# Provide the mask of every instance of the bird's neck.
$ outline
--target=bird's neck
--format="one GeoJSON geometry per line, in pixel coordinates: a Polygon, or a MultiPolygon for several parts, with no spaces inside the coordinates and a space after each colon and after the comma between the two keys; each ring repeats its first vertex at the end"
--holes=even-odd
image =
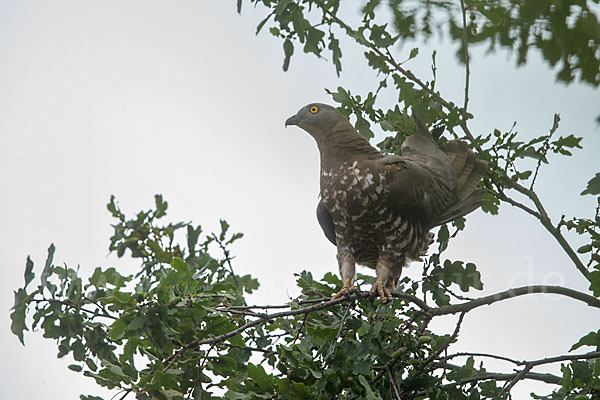
{"type": "Polygon", "coordinates": [[[328,135],[318,138],[317,143],[321,158],[321,168],[324,170],[333,169],[349,161],[370,160],[381,158],[383,156],[377,149],[370,145],[368,141],[357,132],[349,125],[345,126],[334,127],[328,135]]]}

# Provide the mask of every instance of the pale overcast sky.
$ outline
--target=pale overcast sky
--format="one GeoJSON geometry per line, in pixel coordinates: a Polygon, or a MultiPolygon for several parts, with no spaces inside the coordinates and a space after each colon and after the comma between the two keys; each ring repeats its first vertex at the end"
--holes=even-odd
{"type": "MultiPolygon", "coordinates": [[[[77,399],[80,393],[106,395],[92,380],[66,369],[70,359],[56,359],[56,344],[27,331],[24,348],[10,332],[9,308],[13,305],[13,290],[22,285],[25,260],[31,254],[38,276],[50,242],[56,245],[55,263],[79,266],[86,277],[97,266],[115,266],[125,272],[136,272],[137,263],[107,254],[112,221],[105,207],[112,193],[126,212],[150,208],[157,192],[169,202],[169,221],[190,220],[216,231],[221,217],[246,236],[234,246],[236,272],[252,273],[262,285],[252,300],[258,303],[280,303],[297,294],[293,274],[307,268],[318,278],[328,271],[337,272],[334,247],[324,238],[314,216],[318,192],[318,153],[312,138],[298,128],[283,128],[284,120],[309,101],[332,102],[323,90],[341,85],[363,94],[374,86],[375,76],[364,67],[360,52],[344,48],[344,73],[337,79],[332,65],[296,51],[288,73],[282,72],[282,44],[266,32],[254,37],[255,28],[265,11],[245,5],[242,17],[236,14],[234,1],[213,0],[168,2],[152,1],[0,1],[0,184],[1,245],[5,278],[1,282],[0,306],[4,311],[0,333],[3,361],[0,365],[0,399],[77,399]]],[[[565,86],[554,82],[554,72],[532,55],[530,64],[518,70],[506,52],[484,57],[483,49],[473,49],[470,110],[477,116],[470,126],[476,134],[509,129],[514,120],[527,139],[548,132],[554,112],[562,115],[560,134],[584,136],[584,148],[569,159],[550,158],[553,163],[543,171],[537,185],[553,218],[569,215],[591,216],[594,198],[578,196],[587,181],[599,170],[600,132],[593,121],[600,112],[598,92],[580,85],[565,86]]],[[[468,218],[467,230],[452,245],[447,257],[473,261],[478,265],[487,293],[532,283],[559,283],[582,291],[588,287],[551,238],[522,212],[503,206],[498,218],[477,211],[468,218]]],[[[600,314],[568,299],[537,295],[487,307],[467,314],[456,349],[501,353],[521,360],[566,353],[575,341],[595,327],[600,314]]],[[[429,79],[431,50],[438,47],[438,87],[446,98],[462,103],[463,71],[454,61],[455,46],[430,43],[408,67],[420,76],[429,79]]],[[[520,383],[514,393],[521,398],[544,385],[520,383]]],[[[453,329],[453,318],[435,324],[441,334],[453,329]]],[[[415,263],[406,274],[420,276],[420,266],[415,263]]]]}

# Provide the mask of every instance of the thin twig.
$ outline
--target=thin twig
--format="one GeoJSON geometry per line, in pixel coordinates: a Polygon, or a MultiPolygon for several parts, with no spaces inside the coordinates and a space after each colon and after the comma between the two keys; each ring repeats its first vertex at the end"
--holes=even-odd
{"type": "Polygon", "coordinates": [[[600,351],[594,351],[596,352],[591,352],[583,354],[565,355],[551,357],[525,362],[525,364],[531,365],[535,367],[536,366],[558,362],[567,361],[586,359],[593,359],[600,358],[600,351]]]}
{"type": "Polygon", "coordinates": [[[273,354],[276,354],[276,351],[269,349],[263,349],[255,347],[248,346],[244,347],[232,345],[229,347],[236,348],[237,348],[241,350],[248,350],[253,352],[257,352],[265,354],[264,358],[265,357],[267,357],[273,354]]]}
{"type": "Polygon", "coordinates": [[[560,117],[558,114],[554,114],[553,124],[550,130],[549,134],[545,139],[543,145],[541,149],[541,155],[538,159],[537,163],[529,189],[529,190],[533,190],[534,185],[538,176],[539,171],[542,163],[545,159],[548,151],[550,147],[550,140],[555,132],[557,131],[559,125],[560,117]]]}
{"type": "Polygon", "coordinates": [[[292,343],[293,344],[297,341],[300,335],[306,324],[307,318],[309,314],[310,313],[306,313],[303,318],[301,326],[299,327],[293,340],[292,343]]]}
{"type": "Polygon", "coordinates": [[[506,384],[505,385],[501,394],[508,393],[510,394],[510,392],[515,385],[521,380],[524,379],[525,375],[530,372],[530,370],[534,367],[531,365],[526,365],[522,370],[518,372],[512,380],[506,384]]]}
{"type": "Polygon", "coordinates": [[[540,214],[532,209],[521,203],[507,196],[504,192],[491,190],[489,191],[499,199],[513,206],[522,210],[536,218],[539,219],[541,218],[540,214]]]}
{"type": "Polygon", "coordinates": [[[282,305],[261,305],[241,306],[229,306],[228,309],[239,310],[261,309],[274,309],[289,308],[291,304],[286,304],[282,305]]]}
{"type": "MultiPolygon", "coordinates": [[[[447,108],[453,108],[451,104],[445,100],[437,93],[432,90],[429,86],[414,75],[411,71],[404,68],[392,57],[385,54],[373,43],[366,39],[365,40],[368,48],[375,52],[379,56],[386,60],[389,64],[399,71],[408,78],[414,82],[420,87],[431,95],[435,100],[439,102],[447,108]]],[[[356,35],[356,30],[355,30],[339,18],[327,8],[327,6],[320,0],[314,0],[322,9],[326,15],[328,15],[330,19],[341,27],[352,36],[356,35]]]]}
{"type": "Polygon", "coordinates": [[[455,298],[459,300],[463,300],[464,301],[469,300],[474,300],[474,298],[471,298],[466,296],[462,296],[457,294],[451,290],[445,285],[444,286],[443,282],[438,282],[439,286],[446,292],[455,298]]]}
{"type": "Polygon", "coordinates": [[[505,361],[510,362],[516,365],[523,365],[524,362],[511,359],[507,357],[492,354],[484,353],[475,353],[461,352],[453,353],[442,358],[445,360],[449,360],[453,358],[460,357],[483,357],[496,359],[505,361]]]}
{"type": "MultiPolygon", "coordinates": [[[[257,325],[267,320],[275,319],[280,317],[297,315],[319,310],[338,304],[360,298],[368,298],[371,294],[368,292],[360,292],[349,296],[334,299],[330,299],[314,305],[302,308],[269,314],[265,314],[265,316],[256,320],[250,321],[247,323],[230,332],[214,337],[201,340],[187,345],[188,346],[207,344],[217,343],[244,331],[249,328],[257,325]]],[[[401,293],[393,293],[393,296],[413,303],[423,310],[428,310],[429,308],[424,301],[414,296],[401,293]]]]}
{"type": "Polygon", "coordinates": [[[426,359],[423,362],[419,367],[420,370],[424,370],[427,366],[429,364],[437,358],[444,350],[448,348],[453,341],[457,338],[464,317],[466,313],[464,310],[460,315],[456,324],[455,330],[449,338],[446,343],[434,352],[426,359]]]}
{"type": "Polygon", "coordinates": [[[527,365],[536,366],[548,364],[565,361],[600,358],[600,351],[591,352],[582,354],[573,354],[550,357],[536,360],[522,361],[512,359],[507,357],[485,353],[474,353],[462,352],[451,354],[443,359],[451,359],[457,357],[484,357],[497,359],[509,362],[519,366],[527,365]]]}
{"type": "Polygon", "coordinates": [[[419,335],[423,335],[427,327],[431,321],[433,317],[434,316],[430,313],[427,313],[422,325],[418,331],[419,335]]]}
{"type": "Polygon", "coordinates": [[[400,394],[394,380],[391,370],[388,367],[387,371],[389,376],[390,382],[390,384],[393,390],[394,395],[396,399],[397,400],[402,400],[400,396],[400,394]]]}
{"type": "Polygon", "coordinates": [[[463,38],[462,36],[464,54],[465,62],[465,89],[464,104],[462,112],[463,116],[463,120],[467,121],[467,109],[469,98],[470,67],[468,45],[467,25],[466,18],[466,9],[465,5],[464,0],[460,0],[461,4],[463,27],[463,38]]]}
{"type": "Polygon", "coordinates": [[[106,313],[99,313],[95,310],[89,310],[82,307],[77,307],[76,304],[69,300],[47,299],[32,299],[31,301],[35,303],[44,303],[42,302],[60,304],[70,308],[74,310],[91,314],[95,317],[96,316],[103,317],[115,320],[119,318],[112,315],[106,313]]]}
{"type": "Polygon", "coordinates": [[[234,272],[231,262],[230,252],[229,251],[219,238],[213,232],[212,236],[215,241],[219,246],[224,254],[225,258],[224,262],[228,265],[231,275],[232,276],[237,287],[240,287],[239,282],[235,273],[234,272]]]}
{"type": "Polygon", "coordinates": [[[405,321],[400,325],[398,329],[401,330],[407,329],[416,319],[424,314],[423,311],[414,311],[410,318],[405,321]]]}
{"type": "Polygon", "coordinates": [[[590,278],[590,274],[573,249],[559,230],[553,224],[536,193],[532,190],[530,190],[515,182],[513,182],[513,188],[531,199],[540,215],[539,220],[549,233],[553,236],[575,265],[578,270],[589,280],[590,278]]]}
{"type": "MultiPolygon", "coordinates": [[[[129,396],[129,392],[130,394],[132,390],[130,387],[130,389],[124,390],[123,396],[120,397],[119,400],[123,400],[128,394],[129,396]]],[[[116,395],[114,396],[113,397],[113,398],[117,396],[116,395]]]]}
{"type": "Polygon", "coordinates": [[[238,315],[251,316],[255,317],[262,318],[268,315],[269,314],[262,313],[258,313],[250,311],[244,311],[234,310],[229,307],[225,307],[227,308],[212,308],[216,311],[224,312],[238,315]]]}
{"type": "Polygon", "coordinates": [[[333,341],[332,347],[329,353],[326,358],[330,357],[335,351],[338,339],[340,338],[343,328],[344,323],[349,313],[349,311],[353,304],[351,301],[348,305],[340,322],[340,325],[336,336],[334,340],[333,341]]]}

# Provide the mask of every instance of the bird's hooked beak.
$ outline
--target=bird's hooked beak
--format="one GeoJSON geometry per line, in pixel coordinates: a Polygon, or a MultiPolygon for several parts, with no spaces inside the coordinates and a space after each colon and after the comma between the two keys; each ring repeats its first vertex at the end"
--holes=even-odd
{"type": "Polygon", "coordinates": [[[297,114],[296,115],[289,117],[285,122],[285,127],[287,127],[289,125],[297,125],[300,119],[297,114]]]}

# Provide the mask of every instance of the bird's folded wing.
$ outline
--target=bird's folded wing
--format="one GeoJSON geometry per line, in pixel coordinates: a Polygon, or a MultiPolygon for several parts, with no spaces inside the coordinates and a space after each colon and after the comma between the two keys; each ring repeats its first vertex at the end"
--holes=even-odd
{"type": "Polygon", "coordinates": [[[452,169],[443,161],[425,154],[410,154],[405,156],[387,156],[384,162],[387,168],[392,168],[391,174],[392,178],[387,187],[387,204],[392,211],[411,219],[418,220],[426,226],[430,225],[431,221],[451,204],[456,201],[457,194],[456,189],[456,178],[452,169]]]}

